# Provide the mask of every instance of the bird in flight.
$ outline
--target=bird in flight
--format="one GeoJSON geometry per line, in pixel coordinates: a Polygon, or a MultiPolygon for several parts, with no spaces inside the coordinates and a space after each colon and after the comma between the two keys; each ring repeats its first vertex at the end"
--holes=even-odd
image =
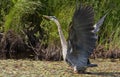
{"type": "Polygon", "coordinates": [[[67,42],[64,36],[62,31],[61,26],[58,20],[55,16],[51,16],[43,15],[43,17],[50,20],[55,22],[58,28],[58,31],[60,38],[62,49],[63,58],[65,62],[66,62],[73,68],[74,72],[79,73],[85,73],[85,70],[89,67],[95,67],[98,65],[96,64],[91,64],[91,62],[89,60],[90,56],[93,52],[94,48],[95,49],[97,37],[97,32],[98,32],[101,25],[102,25],[105,18],[107,14],[105,14],[95,25],[94,22],[94,11],[92,7],[88,5],[87,6],[83,5],[80,5],[79,8],[76,9],[73,16],[72,21],[70,24],[70,29],[68,33],[69,36],[68,37],[67,42]]]}

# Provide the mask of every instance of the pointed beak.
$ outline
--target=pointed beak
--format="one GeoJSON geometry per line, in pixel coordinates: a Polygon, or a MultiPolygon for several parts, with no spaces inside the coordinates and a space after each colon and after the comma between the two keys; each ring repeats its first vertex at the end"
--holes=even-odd
{"type": "Polygon", "coordinates": [[[50,20],[50,17],[46,15],[43,15],[43,18],[47,19],[45,20],[50,20]]]}

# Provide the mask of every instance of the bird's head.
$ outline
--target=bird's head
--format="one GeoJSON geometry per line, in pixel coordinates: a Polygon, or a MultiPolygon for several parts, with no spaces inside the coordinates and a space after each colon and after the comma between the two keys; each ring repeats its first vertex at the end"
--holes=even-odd
{"type": "Polygon", "coordinates": [[[48,20],[55,21],[53,20],[57,20],[58,19],[54,16],[51,16],[43,15],[44,18],[48,20]]]}

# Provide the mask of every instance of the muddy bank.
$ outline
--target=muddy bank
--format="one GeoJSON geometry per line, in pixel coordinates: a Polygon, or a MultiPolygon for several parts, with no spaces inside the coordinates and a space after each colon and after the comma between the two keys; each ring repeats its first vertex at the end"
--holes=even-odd
{"type": "MultiPolygon", "coordinates": [[[[34,45],[31,43],[26,43],[25,39],[19,35],[17,34],[15,34],[15,32],[11,30],[9,31],[5,34],[1,33],[0,36],[0,59],[24,59],[28,58],[38,60],[50,60],[55,61],[62,60],[62,57],[61,46],[57,44],[46,45],[42,45],[42,43],[34,43],[34,45]]],[[[94,52],[91,56],[91,58],[120,58],[120,50],[116,49],[116,50],[109,51],[105,51],[103,46],[101,46],[97,47],[94,51],[94,52]]]]}

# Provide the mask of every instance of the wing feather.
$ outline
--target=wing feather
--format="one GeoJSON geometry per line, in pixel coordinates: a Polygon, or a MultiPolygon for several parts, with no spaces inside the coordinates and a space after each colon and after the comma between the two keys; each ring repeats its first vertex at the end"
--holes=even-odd
{"type": "Polygon", "coordinates": [[[95,27],[94,31],[95,33],[98,32],[100,27],[103,23],[106,17],[109,12],[105,14],[94,26],[95,27]]]}
{"type": "Polygon", "coordinates": [[[90,65],[90,63],[88,63],[88,59],[93,52],[94,49],[96,44],[97,37],[96,33],[99,29],[100,25],[102,25],[103,22],[105,17],[106,17],[106,15],[101,19],[100,20],[95,26],[94,23],[94,11],[92,7],[90,6],[80,6],[78,10],[77,8],[76,10],[73,17],[72,21],[70,25],[71,25],[70,27],[68,41],[67,57],[67,62],[72,66],[74,67],[74,70],[84,70],[84,68],[87,68],[85,67],[90,65]]]}
{"type": "Polygon", "coordinates": [[[90,56],[93,51],[94,47],[95,48],[96,39],[95,35],[96,36],[94,32],[92,32],[94,29],[94,25],[93,27],[94,21],[94,11],[92,7],[88,6],[80,6],[80,8],[76,10],[73,17],[71,26],[69,34],[69,38],[68,38],[71,44],[73,51],[71,54],[75,54],[76,53],[80,55],[85,56],[83,55],[87,56],[87,58],[90,56]]]}

